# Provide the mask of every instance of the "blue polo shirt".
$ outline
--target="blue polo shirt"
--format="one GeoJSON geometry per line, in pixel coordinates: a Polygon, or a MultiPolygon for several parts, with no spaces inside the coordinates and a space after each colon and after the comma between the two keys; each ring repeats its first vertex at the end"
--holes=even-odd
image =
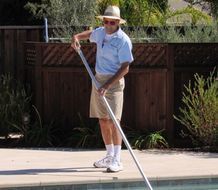
{"type": "Polygon", "coordinates": [[[131,63],[133,60],[132,49],[132,45],[131,41],[125,32],[120,28],[119,29],[116,33],[114,33],[108,41],[105,41],[106,32],[105,31],[104,27],[100,27],[94,30],[93,30],[90,36],[90,40],[91,42],[95,42],[97,44],[97,48],[96,61],[95,71],[100,74],[114,74],[120,69],[121,65],[125,62],[131,63]]]}

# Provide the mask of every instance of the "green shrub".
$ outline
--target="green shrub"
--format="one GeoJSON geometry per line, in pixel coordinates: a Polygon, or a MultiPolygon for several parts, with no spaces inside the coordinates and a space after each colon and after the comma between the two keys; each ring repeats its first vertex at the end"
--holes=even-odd
{"type": "Polygon", "coordinates": [[[95,22],[96,0],[88,0],[90,1],[84,0],[42,0],[41,3],[30,3],[30,2],[25,5],[25,8],[37,18],[43,19],[41,18],[47,17],[49,26],[53,28],[53,35],[49,37],[53,37],[58,38],[63,42],[69,42],[71,39],[72,35],[74,32],[78,32],[83,30],[85,29],[81,27],[88,26],[92,26],[96,23],[95,22]],[[72,27],[76,27],[75,31],[75,28],[72,27]]]}
{"type": "Polygon", "coordinates": [[[138,27],[128,33],[132,33],[130,37],[134,38],[133,42],[153,42],[155,38],[157,42],[163,42],[212,42],[217,42],[217,28],[205,27],[186,27],[186,36],[181,36],[181,33],[176,29],[170,27],[168,30],[162,29],[158,29],[156,33],[149,37],[147,36],[146,31],[139,31],[138,28],[148,26],[164,27],[170,25],[174,26],[179,24],[180,26],[189,24],[193,26],[201,24],[207,25],[212,23],[212,18],[205,13],[192,7],[188,7],[175,11],[170,10],[165,0],[161,2],[150,0],[92,0],[88,1],[84,0],[42,0],[41,3],[27,3],[25,7],[27,9],[37,18],[47,17],[49,25],[53,27],[53,31],[50,37],[56,39],[58,38],[60,42],[70,42],[73,34],[83,31],[89,27],[93,27],[101,25],[101,21],[95,18],[96,15],[103,14],[108,5],[118,5],[121,11],[121,15],[127,22],[126,26],[138,27]]]}
{"type": "Polygon", "coordinates": [[[175,11],[168,10],[164,17],[165,19],[163,23],[165,26],[165,24],[172,25],[178,25],[180,26],[186,24],[190,24],[194,26],[197,25],[210,25],[212,22],[212,17],[205,13],[195,8],[189,6],[175,11]]]}
{"type": "Polygon", "coordinates": [[[53,134],[52,136],[53,128],[52,122],[49,126],[43,124],[39,113],[35,106],[31,106],[31,97],[29,91],[31,90],[26,90],[22,83],[12,78],[10,74],[5,74],[0,77],[0,135],[4,135],[6,139],[12,133],[17,133],[21,135],[21,136],[17,143],[22,142],[24,146],[28,145],[29,146],[51,146],[54,139],[53,134]]]}
{"type": "Polygon", "coordinates": [[[168,1],[164,0],[161,2],[150,0],[102,0],[98,0],[97,3],[97,14],[103,14],[105,9],[109,5],[116,5],[120,7],[121,12],[121,16],[127,21],[127,25],[130,26],[142,26],[159,23],[157,18],[161,15],[158,13],[164,13],[167,8],[167,2],[168,1]]]}
{"type": "Polygon", "coordinates": [[[88,0],[90,1],[82,0],[42,0],[41,3],[32,3],[28,2],[25,6],[25,8],[29,10],[36,18],[42,18],[46,17],[48,18],[51,25],[57,25],[61,26],[67,24],[71,26],[88,26],[92,24],[95,19],[94,15],[95,11],[95,7],[96,5],[95,0],[88,0]]]}
{"type": "Polygon", "coordinates": [[[150,37],[147,33],[146,29],[140,28],[141,27],[136,27],[132,30],[128,30],[130,29],[124,27],[123,29],[131,39],[132,42],[135,43],[146,43],[151,42],[154,40],[151,35],[150,37]]]}
{"type": "Polygon", "coordinates": [[[147,149],[148,148],[168,148],[169,146],[167,142],[164,137],[163,137],[161,133],[164,131],[162,130],[160,131],[156,131],[158,132],[151,133],[147,136],[146,136],[145,140],[147,149]]]}
{"type": "Polygon", "coordinates": [[[67,139],[67,143],[66,141],[67,146],[72,146],[76,148],[100,148],[104,147],[103,139],[102,139],[100,127],[98,122],[96,123],[97,122],[92,123],[89,119],[88,122],[85,122],[85,121],[80,114],[79,112],[78,115],[78,116],[80,120],[80,124],[78,127],[74,127],[72,131],[72,133],[67,139]]]}
{"type": "Polygon", "coordinates": [[[186,25],[183,27],[173,27],[175,26],[163,27],[157,28],[156,32],[154,32],[153,37],[154,38],[156,42],[178,43],[184,43],[182,42],[191,43],[207,43],[212,42],[210,43],[218,42],[218,25],[214,23],[213,25],[209,25],[207,26],[203,25],[199,25],[195,26],[186,25]],[[181,31],[182,29],[183,31],[183,32],[181,31]]]}
{"type": "Polygon", "coordinates": [[[25,119],[29,116],[30,110],[30,105],[31,97],[26,91],[24,87],[21,83],[21,82],[14,80],[10,74],[5,74],[0,77],[0,134],[5,136],[7,138],[9,134],[10,133],[19,131],[13,126],[19,126],[19,128],[22,128],[24,132],[26,132],[25,119]]]}
{"type": "Polygon", "coordinates": [[[24,141],[25,145],[30,146],[38,147],[42,147],[53,146],[55,141],[57,141],[57,137],[54,134],[56,129],[55,129],[53,121],[52,123],[51,121],[48,125],[44,123],[43,122],[41,117],[40,114],[35,106],[31,107],[33,108],[32,115],[31,113],[32,118],[29,124],[28,125],[28,129],[24,137],[24,141]]]}
{"type": "Polygon", "coordinates": [[[183,124],[188,130],[189,134],[193,141],[197,145],[212,146],[217,145],[218,119],[218,82],[215,78],[215,71],[206,79],[205,79],[197,74],[194,75],[195,79],[193,86],[192,86],[190,81],[188,86],[184,86],[186,91],[183,94],[182,102],[184,103],[184,107],[180,108],[181,116],[174,116],[174,118],[183,124]]]}
{"type": "Polygon", "coordinates": [[[144,149],[159,148],[168,148],[169,146],[166,140],[162,134],[163,130],[158,131],[154,132],[148,132],[144,130],[139,130],[131,129],[127,128],[125,133],[127,134],[127,137],[132,147],[140,150],[144,149]]]}
{"type": "Polygon", "coordinates": [[[196,4],[201,5],[208,4],[210,8],[208,11],[210,11],[210,13],[216,20],[218,17],[218,1],[216,0],[185,0],[188,2],[193,6],[194,5],[198,5],[196,4]]]}

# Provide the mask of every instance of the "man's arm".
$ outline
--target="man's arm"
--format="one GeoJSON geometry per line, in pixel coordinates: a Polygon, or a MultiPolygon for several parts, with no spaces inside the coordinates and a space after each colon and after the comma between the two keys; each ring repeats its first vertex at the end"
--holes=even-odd
{"type": "Polygon", "coordinates": [[[129,62],[124,62],[119,70],[103,85],[98,89],[98,91],[100,95],[104,95],[109,88],[114,84],[117,82],[129,72],[129,62]]]}
{"type": "Polygon", "coordinates": [[[72,37],[71,46],[73,48],[76,50],[76,49],[80,48],[80,42],[79,44],[80,40],[87,40],[89,39],[92,32],[92,30],[88,30],[77,34],[72,37]]]}

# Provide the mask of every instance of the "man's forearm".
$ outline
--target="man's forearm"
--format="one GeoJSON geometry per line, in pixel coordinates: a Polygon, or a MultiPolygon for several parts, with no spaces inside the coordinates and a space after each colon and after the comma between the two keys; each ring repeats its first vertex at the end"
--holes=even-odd
{"type": "Polygon", "coordinates": [[[76,39],[80,41],[81,40],[85,40],[89,39],[91,34],[92,30],[89,30],[82,32],[74,35],[73,37],[74,41],[76,39]]]}
{"type": "Polygon", "coordinates": [[[80,48],[80,40],[85,40],[89,39],[92,32],[92,30],[89,30],[76,34],[72,37],[71,46],[73,48],[76,50],[80,48]]]}
{"type": "Polygon", "coordinates": [[[111,86],[118,81],[123,77],[129,72],[129,64],[130,63],[126,62],[124,63],[123,63],[120,69],[116,72],[114,76],[109,79],[103,86],[105,87],[103,88],[109,89],[110,87],[111,86]]]}

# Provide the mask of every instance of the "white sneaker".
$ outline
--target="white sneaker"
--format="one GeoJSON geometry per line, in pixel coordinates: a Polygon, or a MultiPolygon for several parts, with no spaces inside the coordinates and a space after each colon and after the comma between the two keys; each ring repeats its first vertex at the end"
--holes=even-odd
{"type": "Polygon", "coordinates": [[[94,162],[93,166],[97,168],[108,168],[109,166],[110,165],[111,165],[113,158],[112,156],[107,156],[102,159],[95,162],[94,162]]]}
{"type": "Polygon", "coordinates": [[[107,168],[107,172],[118,172],[122,170],[123,170],[123,166],[121,162],[120,162],[116,159],[114,158],[112,161],[111,165],[107,168]]]}

